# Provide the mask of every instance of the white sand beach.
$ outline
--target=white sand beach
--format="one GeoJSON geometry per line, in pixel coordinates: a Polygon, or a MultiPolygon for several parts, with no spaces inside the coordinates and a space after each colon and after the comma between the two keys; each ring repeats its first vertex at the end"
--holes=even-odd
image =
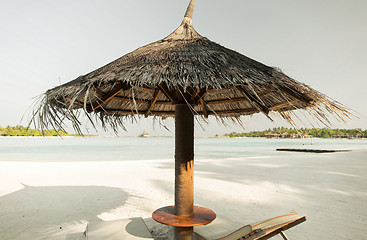
{"type": "MultiPolygon", "coordinates": [[[[196,204],[208,207],[220,215],[245,223],[251,223],[279,215],[295,211],[307,215],[308,221],[286,232],[290,239],[364,239],[367,226],[367,198],[366,163],[367,150],[357,150],[352,152],[329,154],[311,154],[289,153],[276,156],[246,157],[239,159],[217,159],[197,160],[195,168],[195,200],[196,204]]],[[[152,212],[159,207],[173,204],[174,164],[171,160],[91,162],[42,162],[0,161],[0,239],[5,240],[40,239],[84,239],[83,233],[87,223],[141,216],[149,221],[152,212]]],[[[155,239],[168,239],[163,233],[155,239]]]]}

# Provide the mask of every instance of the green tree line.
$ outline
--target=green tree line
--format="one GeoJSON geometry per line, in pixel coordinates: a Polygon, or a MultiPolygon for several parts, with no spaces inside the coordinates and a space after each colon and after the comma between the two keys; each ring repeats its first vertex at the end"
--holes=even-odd
{"type": "Polygon", "coordinates": [[[316,128],[310,128],[293,129],[281,127],[270,129],[263,131],[254,131],[247,133],[238,133],[234,132],[223,135],[226,137],[264,137],[268,134],[285,134],[283,133],[294,134],[309,135],[313,137],[320,138],[343,137],[349,138],[350,137],[354,137],[367,138],[367,130],[363,130],[358,128],[356,129],[338,129],[316,128]]]}
{"type": "Polygon", "coordinates": [[[64,131],[48,130],[42,131],[34,129],[32,129],[18,125],[14,127],[8,126],[5,128],[1,128],[0,126],[0,135],[3,136],[70,136],[70,134],[64,131]]]}

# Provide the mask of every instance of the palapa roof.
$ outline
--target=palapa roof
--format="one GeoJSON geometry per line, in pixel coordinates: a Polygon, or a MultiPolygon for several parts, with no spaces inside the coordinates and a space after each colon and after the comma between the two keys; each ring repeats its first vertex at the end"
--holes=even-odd
{"type": "Polygon", "coordinates": [[[195,0],[191,1],[181,25],[171,34],[163,39],[139,48],[100,68],[67,83],[49,90],[44,95],[35,113],[35,119],[41,128],[46,128],[50,125],[55,128],[60,129],[65,118],[69,119],[78,131],[81,124],[78,120],[78,111],[86,112],[93,123],[92,113],[104,124],[109,123],[115,130],[119,124],[123,126],[124,118],[136,115],[166,117],[175,117],[175,104],[183,103],[191,105],[194,114],[206,117],[212,115],[220,118],[228,118],[237,119],[241,116],[261,112],[270,118],[269,113],[276,112],[292,123],[291,110],[304,109],[312,116],[326,124],[330,115],[342,120],[350,114],[346,108],[317,91],[304,84],[292,79],[276,68],[270,67],[220,45],[198,34],[192,24],[192,17],[195,0]]]}

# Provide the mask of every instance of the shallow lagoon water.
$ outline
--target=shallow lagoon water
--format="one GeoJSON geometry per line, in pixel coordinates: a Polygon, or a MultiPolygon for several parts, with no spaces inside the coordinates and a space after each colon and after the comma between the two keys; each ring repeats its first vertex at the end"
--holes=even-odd
{"type": "MultiPolygon", "coordinates": [[[[58,137],[0,137],[0,160],[13,161],[112,161],[135,160],[174,159],[174,137],[152,137],[148,138],[130,137],[66,137],[62,138],[58,137]]],[[[367,149],[367,140],[363,139],[278,139],[253,138],[195,138],[195,159],[242,158],[242,157],[259,156],[280,155],[285,153],[275,152],[276,148],[304,148],[327,149],[367,149]]]]}

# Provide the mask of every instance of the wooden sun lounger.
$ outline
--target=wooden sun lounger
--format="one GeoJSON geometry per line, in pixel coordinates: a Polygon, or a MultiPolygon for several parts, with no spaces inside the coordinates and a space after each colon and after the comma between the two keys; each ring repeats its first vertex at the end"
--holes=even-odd
{"type": "Polygon", "coordinates": [[[196,239],[201,240],[236,240],[240,239],[247,240],[263,240],[268,239],[280,233],[284,240],[288,240],[283,231],[284,231],[305,221],[307,216],[301,216],[296,213],[292,213],[290,214],[284,215],[273,218],[254,224],[242,226],[239,223],[227,220],[223,220],[217,219],[211,224],[195,228],[195,235],[196,239]]]}
{"type": "Polygon", "coordinates": [[[139,218],[121,219],[123,220],[107,221],[100,222],[98,223],[88,224],[85,233],[87,240],[154,240],[146,225],[142,218],[138,217],[139,218]]]}

